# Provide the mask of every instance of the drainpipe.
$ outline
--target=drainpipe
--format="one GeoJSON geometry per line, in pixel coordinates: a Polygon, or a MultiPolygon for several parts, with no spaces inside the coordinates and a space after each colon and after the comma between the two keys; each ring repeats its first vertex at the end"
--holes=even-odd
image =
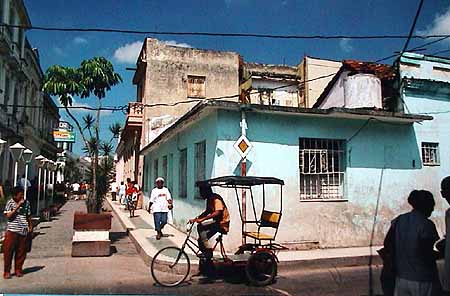
{"type": "MultiPolygon", "coordinates": [[[[245,237],[246,226],[244,222],[246,221],[246,190],[242,188],[242,215],[243,219],[242,228],[242,245],[246,244],[246,235],[245,237]]],[[[241,124],[240,122],[241,130],[241,135],[247,136],[246,135],[247,125],[246,118],[246,114],[244,110],[245,109],[241,109],[241,124]]],[[[243,157],[241,161],[241,174],[242,176],[246,176],[246,169],[247,171],[246,164],[246,157],[243,157]]]]}

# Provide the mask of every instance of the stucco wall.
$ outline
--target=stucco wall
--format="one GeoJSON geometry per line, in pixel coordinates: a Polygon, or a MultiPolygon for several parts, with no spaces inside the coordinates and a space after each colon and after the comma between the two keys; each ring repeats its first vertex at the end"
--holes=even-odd
{"type": "MultiPolygon", "coordinates": [[[[389,226],[390,220],[398,214],[409,210],[406,200],[408,193],[414,188],[423,188],[431,190],[435,194],[438,204],[434,217],[442,233],[444,204],[438,197],[438,187],[439,178],[430,178],[430,168],[421,169],[420,153],[412,125],[395,125],[376,122],[372,122],[346,145],[345,201],[302,202],[299,198],[299,153],[298,142],[300,137],[339,139],[350,139],[365,122],[358,120],[305,118],[248,113],[248,137],[254,146],[248,157],[248,175],[273,176],[283,179],[286,183],[284,190],[284,211],[278,239],[282,242],[305,241],[318,241],[322,247],[360,246],[369,244],[378,194],[380,189],[380,200],[374,244],[380,244],[389,226]],[[384,176],[380,185],[382,170],[384,176]]],[[[217,150],[215,164],[217,176],[237,173],[240,158],[232,146],[240,132],[239,123],[240,115],[236,112],[220,111],[219,116],[219,129],[217,150]]],[[[225,194],[233,219],[231,232],[227,238],[233,245],[239,243],[240,224],[234,200],[234,194],[225,194]]],[[[434,169],[440,171],[439,176],[445,173],[440,170],[448,170],[448,166],[434,169]]]]}
{"type": "Polygon", "coordinates": [[[152,150],[145,153],[144,164],[144,185],[144,205],[148,206],[150,192],[154,185],[154,181],[156,177],[153,172],[153,161],[158,158],[158,167],[159,175],[162,174],[162,157],[168,155],[168,176],[172,170],[172,184],[168,184],[170,180],[166,180],[166,184],[171,192],[174,200],[174,207],[173,211],[174,223],[182,229],[184,229],[188,219],[196,216],[204,210],[205,204],[203,200],[195,198],[195,178],[194,174],[195,158],[195,143],[206,141],[206,177],[209,178],[214,175],[214,160],[216,148],[217,136],[217,117],[216,113],[211,113],[199,121],[184,127],[183,131],[171,137],[166,138],[163,142],[155,146],[152,150]],[[179,172],[180,150],[187,148],[187,198],[179,198],[179,172]]]}

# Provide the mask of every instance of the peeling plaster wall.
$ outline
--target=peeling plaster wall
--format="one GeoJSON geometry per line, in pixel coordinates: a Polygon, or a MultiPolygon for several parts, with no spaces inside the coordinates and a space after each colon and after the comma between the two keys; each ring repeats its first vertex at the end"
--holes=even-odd
{"type": "MultiPolygon", "coordinates": [[[[143,102],[147,104],[164,103],[171,103],[187,100],[187,87],[188,75],[201,76],[206,76],[206,98],[237,95],[239,88],[239,80],[238,76],[239,58],[238,54],[233,52],[225,52],[168,46],[156,39],[147,38],[144,44],[146,47],[146,59],[147,65],[144,77],[145,83],[144,95],[143,102]]],[[[144,118],[143,122],[147,122],[150,118],[166,115],[170,115],[175,117],[179,117],[189,110],[196,102],[194,100],[192,104],[183,104],[173,107],[146,108],[144,114],[144,118]]],[[[143,132],[145,136],[147,127],[145,126],[143,132]]]]}

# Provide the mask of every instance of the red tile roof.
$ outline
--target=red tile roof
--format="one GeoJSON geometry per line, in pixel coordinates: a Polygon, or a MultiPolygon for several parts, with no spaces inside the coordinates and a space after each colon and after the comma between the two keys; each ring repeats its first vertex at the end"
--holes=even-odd
{"type": "Polygon", "coordinates": [[[357,73],[368,73],[376,75],[379,79],[391,79],[395,77],[395,68],[389,65],[358,61],[354,60],[343,60],[343,68],[346,70],[357,73]]]}

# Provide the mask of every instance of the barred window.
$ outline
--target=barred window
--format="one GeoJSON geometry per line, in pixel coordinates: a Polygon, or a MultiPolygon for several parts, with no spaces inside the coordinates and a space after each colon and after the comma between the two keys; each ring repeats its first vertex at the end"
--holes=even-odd
{"type": "Polygon", "coordinates": [[[203,76],[188,76],[188,91],[187,96],[193,98],[202,98],[206,97],[205,82],[205,77],[203,76]]]}
{"type": "Polygon", "coordinates": [[[299,143],[300,185],[300,200],[306,201],[311,200],[343,199],[344,175],[345,168],[344,147],[345,142],[341,140],[306,138],[300,138],[299,143]]]}
{"type": "MultiPolygon", "coordinates": [[[[204,141],[197,143],[195,145],[195,181],[198,181],[205,180],[206,172],[205,174],[206,168],[206,143],[207,142],[204,141]]],[[[196,195],[196,197],[199,198],[199,194],[197,186],[196,195]]]]}
{"type": "Polygon", "coordinates": [[[440,165],[439,144],[439,143],[426,142],[422,142],[422,159],[423,165],[434,166],[440,165]]]}
{"type": "Polygon", "coordinates": [[[179,197],[182,198],[186,198],[187,196],[187,149],[184,149],[180,151],[179,167],[179,197]]]}

